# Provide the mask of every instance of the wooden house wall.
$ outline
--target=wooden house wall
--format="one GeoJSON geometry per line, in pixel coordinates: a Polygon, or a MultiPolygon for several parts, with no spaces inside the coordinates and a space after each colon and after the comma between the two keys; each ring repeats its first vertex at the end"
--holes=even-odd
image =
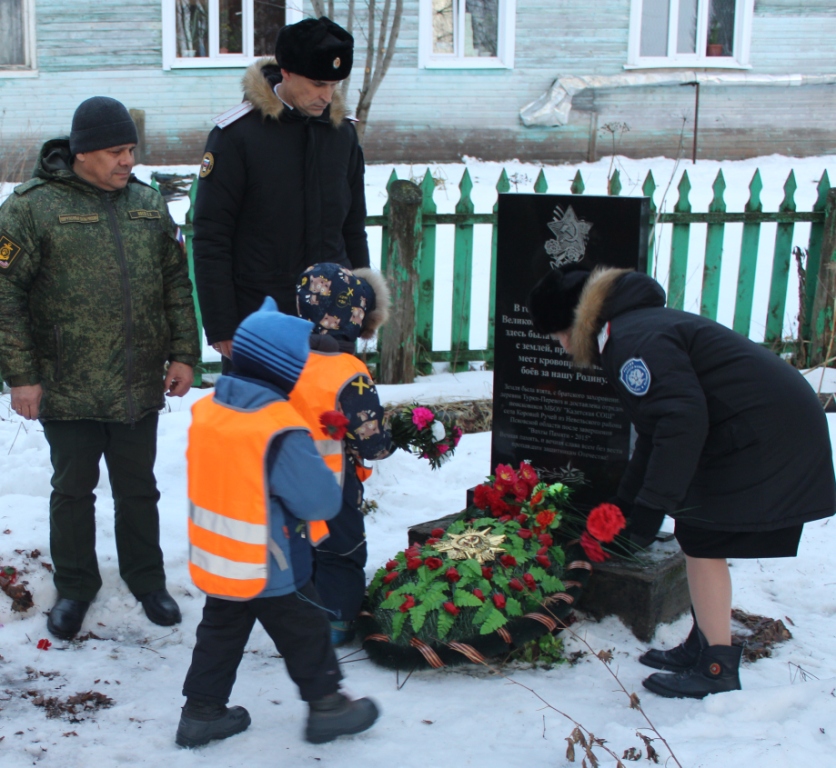
{"type": "MultiPolygon", "coordinates": [[[[374,101],[365,146],[369,161],[454,160],[466,154],[496,160],[515,158],[548,162],[572,161],[600,156],[614,150],[631,156],[690,155],[693,138],[694,89],[680,86],[603,89],[576,94],[568,126],[529,129],[521,124],[518,110],[540,96],[561,75],[614,75],[624,73],[629,29],[629,0],[517,0],[515,68],[508,70],[418,69],[418,2],[406,0],[398,51],[374,101]],[[612,134],[604,126],[621,123],[630,129],[612,134]]],[[[149,161],[156,163],[198,163],[213,116],[240,102],[242,69],[162,69],[161,0],[84,0],[70,4],[57,0],[37,0],[38,73],[31,77],[0,77],[0,150],[4,153],[67,132],[76,104],[91,95],[110,95],[145,113],[149,161]]],[[[836,86],[809,87],[701,87],[698,152],[701,157],[736,158],[775,152],[802,155],[836,153],[836,86]]],[[[836,4],[831,0],[756,0],[750,73],[757,74],[836,74],[836,4]]],[[[354,94],[361,85],[362,70],[356,67],[351,85],[354,94]]],[[[365,56],[358,50],[358,66],[365,56]]]]}

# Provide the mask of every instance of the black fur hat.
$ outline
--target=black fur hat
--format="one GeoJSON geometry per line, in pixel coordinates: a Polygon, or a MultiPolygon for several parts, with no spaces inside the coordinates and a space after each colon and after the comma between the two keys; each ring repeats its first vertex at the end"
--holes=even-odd
{"type": "Polygon", "coordinates": [[[527,306],[535,331],[544,334],[566,331],[573,325],[575,310],[578,304],[582,290],[590,274],[589,270],[573,265],[552,269],[535,285],[528,297],[527,306]]]}
{"type": "Polygon", "coordinates": [[[318,19],[309,18],[292,25],[285,26],[280,30],[276,44],[276,59],[279,67],[313,80],[328,81],[342,81],[350,75],[353,61],[354,40],[352,35],[325,16],[318,19]]]}

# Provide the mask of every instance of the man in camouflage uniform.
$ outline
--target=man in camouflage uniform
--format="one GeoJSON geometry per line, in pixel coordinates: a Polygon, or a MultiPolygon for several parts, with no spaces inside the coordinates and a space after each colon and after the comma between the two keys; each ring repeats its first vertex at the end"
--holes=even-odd
{"type": "Polygon", "coordinates": [[[166,590],[162,554],[159,544],[158,492],[153,472],[158,414],[166,395],[182,396],[189,390],[200,351],[187,263],[177,239],[176,229],[161,195],[131,175],[138,133],[125,107],[113,98],[95,97],[82,103],[75,112],[70,138],[50,140],[42,147],[33,178],[16,188],[0,209],[0,373],[11,388],[11,406],[22,418],[42,421],[54,469],[50,507],[50,542],[58,599],[48,618],[48,630],[56,636],[68,640],[80,630],[85,613],[102,583],[95,554],[94,490],[99,480],[99,461],[104,454],[114,499],[116,542],[121,575],[151,621],[166,626],[181,621],[178,606],[166,590]]]}

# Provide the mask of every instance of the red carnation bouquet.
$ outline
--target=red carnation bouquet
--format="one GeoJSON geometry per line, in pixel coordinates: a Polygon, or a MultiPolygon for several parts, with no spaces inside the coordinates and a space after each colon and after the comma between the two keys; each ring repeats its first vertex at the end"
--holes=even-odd
{"type": "Polygon", "coordinates": [[[452,457],[463,433],[453,420],[441,412],[436,412],[425,406],[415,404],[397,408],[391,415],[390,426],[394,445],[418,457],[429,460],[432,469],[437,469],[452,457]]]}

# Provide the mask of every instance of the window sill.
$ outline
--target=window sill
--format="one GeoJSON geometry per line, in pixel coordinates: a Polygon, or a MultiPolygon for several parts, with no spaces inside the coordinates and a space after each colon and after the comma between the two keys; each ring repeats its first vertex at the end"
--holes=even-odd
{"type": "Polygon", "coordinates": [[[28,78],[39,77],[39,71],[36,69],[5,69],[0,66],[0,79],[7,78],[28,78]]]}
{"type": "Polygon", "coordinates": [[[751,70],[752,66],[748,64],[742,64],[730,57],[711,57],[695,60],[679,62],[674,61],[656,60],[652,63],[628,64],[623,65],[623,69],[630,71],[638,70],[683,69],[698,69],[702,70],[709,69],[751,70]]]}
{"type": "Polygon", "coordinates": [[[165,64],[164,69],[200,69],[221,68],[225,69],[236,68],[246,68],[263,57],[231,56],[211,58],[207,57],[193,58],[178,58],[165,64]]]}
{"type": "Polygon", "coordinates": [[[423,69],[467,69],[471,70],[482,69],[504,69],[508,70],[513,69],[513,64],[507,64],[496,58],[484,58],[472,57],[474,58],[443,60],[432,60],[423,62],[419,67],[423,69]]]}

